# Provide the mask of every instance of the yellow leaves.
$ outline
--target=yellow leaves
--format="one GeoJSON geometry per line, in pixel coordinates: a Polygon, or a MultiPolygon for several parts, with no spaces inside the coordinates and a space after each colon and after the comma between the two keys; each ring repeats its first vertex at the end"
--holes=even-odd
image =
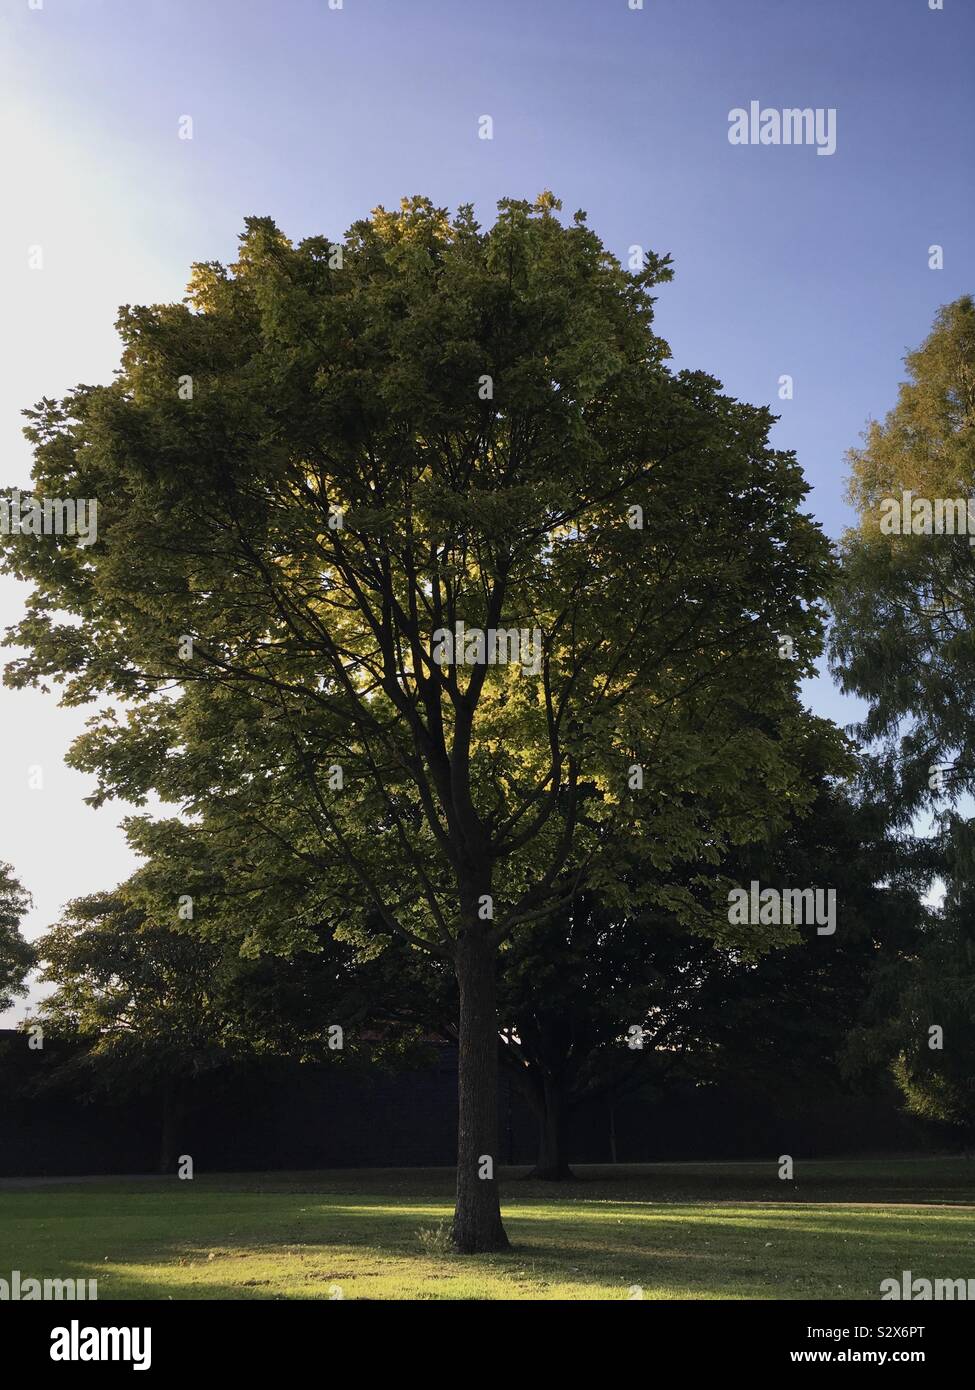
{"type": "Polygon", "coordinates": [[[562,201],[555,196],[550,190],[545,190],[537,196],[534,205],[534,209],[539,212],[544,214],[561,211],[563,206],[562,201]]]}
{"type": "Polygon", "coordinates": [[[884,499],[907,490],[922,498],[946,498],[975,493],[975,311],[971,299],[966,297],[942,308],[926,341],[905,359],[909,378],[900,385],[897,403],[882,422],[869,422],[861,448],[850,450],[847,457],[851,470],[849,498],[860,514],[860,526],[864,533],[877,531],[877,510],[884,499]]]}
{"type": "Polygon", "coordinates": [[[219,290],[227,283],[227,270],[218,262],[199,262],[193,264],[189,281],[186,288],[186,301],[199,312],[212,312],[217,306],[219,290]]]}

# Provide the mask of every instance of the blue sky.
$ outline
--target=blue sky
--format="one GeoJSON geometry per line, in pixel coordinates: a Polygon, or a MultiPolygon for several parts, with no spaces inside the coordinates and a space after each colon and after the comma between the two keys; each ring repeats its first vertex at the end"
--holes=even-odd
{"type": "MultiPolygon", "coordinates": [[[[569,214],[581,206],[607,245],[622,258],[634,243],[674,255],[676,279],[660,291],[657,322],[679,365],[707,369],[738,397],[775,405],[777,444],[795,449],[813,488],[811,506],[834,537],[844,526],[844,455],[867,421],[892,405],[905,351],[925,337],[937,306],[975,288],[972,259],[975,6],[955,0],[934,11],[925,0],[650,0],[634,11],[627,0],[342,0],[173,0],[9,0],[0,19],[5,215],[0,233],[0,272],[10,357],[0,383],[0,437],[6,481],[27,481],[30,457],[19,435],[21,407],[77,383],[108,379],[118,355],[112,325],[118,304],[179,298],[192,260],[231,260],[245,215],[270,213],[288,235],[337,234],[376,205],[419,192],[448,207],[472,201],[486,223],[498,198],[554,190],[569,214]],[[765,107],[836,108],[837,150],[825,158],[806,146],[731,146],[728,112],[756,99],[765,107]],[[944,246],[944,270],[928,269],[930,245],[944,246]],[[777,399],[781,375],[794,378],[794,400],[777,399]],[[28,247],[43,247],[43,270],[28,270],[28,247]],[[493,117],[494,139],[477,139],[481,115],[493,117]],[[193,139],[177,138],[184,115],[193,117],[193,139]]],[[[59,762],[82,717],[39,695],[1,693],[0,712],[18,728],[24,759],[49,769],[45,793],[31,800],[15,775],[5,780],[1,858],[11,859],[39,897],[38,928],[65,898],[112,882],[129,870],[114,807],[95,813],[80,804],[89,782],[59,762]],[[53,834],[73,846],[64,867],[41,870],[38,843],[53,834]]],[[[822,678],[809,689],[814,707],[844,721],[856,713],[822,678]]],[[[4,623],[16,617],[22,595],[11,580],[0,589],[4,623]]]]}

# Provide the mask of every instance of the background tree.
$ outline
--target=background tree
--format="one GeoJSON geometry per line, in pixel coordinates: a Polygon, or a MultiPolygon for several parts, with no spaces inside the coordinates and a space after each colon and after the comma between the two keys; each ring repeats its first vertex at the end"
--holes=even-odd
{"type": "Polygon", "coordinates": [[[928,908],[922,929],[876,972],[862,1020],[850,1039],[845,1060],[847,1072],[854,1076],[887,1074],[893,1077],[910,1114],[948,1126],[969,1148],[975,1140],[975,941],[972,930],[972,888],[966,886],[946,908],[928,908]]]}
{"type": "Polygon", "coordinates": [[[154,898],[151,864],[111,893],[76,899],[37,944],[44,966],[42,980],[54,986],[37,1015],[48,1034],[81,1045],[41,1081],[76,1093],[120,1099],[145,1094],[157,1098],[160,1116],[160,1172],[174,1169],[194,1080],[217,1071],[239,1071],[270,1058],[389,1067],[416,1062],[420,1054],[419,992],[401,943],[391,942],[387,951],[363,962],[351,944],[336,941],[328,928],[319,927],[313,949],[299,949],[285,956],[240,954],[246,931],[190,935],[168,901],[154,898]]]}
{"type": "Polygon", "coordinates": [[[34,947],[22,937],[19,930],[20,922],[30,906],[30,896],[17,881],[9,864],[0,863],[0,1011],[9,1008],[15,997],[24,994],[26,977],[35,963],[34,947]]]}
{"type": "Polygon", "coordinates": [[[904,950],[878,983],[872,1019],[859,1041],[859,1056],[892,1065],[912,1111],[962,1123],[969,1107],[965,1080],[975,1061],[969,920],[975,849],[971,805],[975,781],[975,554],[972,544],[975,488],[975,303],[966,295],[941,309],[924,344],[906,357],[907,377],[886,420],[869,425],[863,448],[851,452],[851,497],[858,510],[858,526],[845,537],[832,646],[833,665],[845,688],[869,702],[861,733],[871,746],[868,778],[904,826],[914,824],[929,837],[928,853],[936,856],[945,894],[942,913],[933,913],[914,947],[904,950]],[[937,533],[935,503],[956,500],[962,503],[962,525],[937,533]],[[910,530],[890,525],[891,498],[903,509],[906,491],[910,530]],[[943,1050],[928,1047],[927,1023],[945,1027],[943,1050]]]}
{"type": "Polygon", "coordinates": [[[618,867],[641,853],[660,871],[676,858],[718,862],[725,842],[746,840],[808,798],[797,756],[810,725],[796,694],[818,651],[830,553],[820,530],[800,508],[807,489],[793,455],[769,448],[770,412],[729,399],[705,373],[668,371],[666,345],[652,330],[652,288],[671,274],[666,260],[649,254],[641,271],[624,271],[578,214],[564,226],[548,193],[533,204],[503,199],[495,226],[483,232],[466,206],[453,218],[420,197],[354,225],[341,245],[316,236],[293,246],[269,219],[249,219],[235,266],[197,265],[186,303],[121,311],[122,368],[110,386],[79,388],[30,412],[35,494],[98,498],[99,542],[82,548],[66,537],[10,536],[9,568],[37,585],[14,639],[29,652],[7,670],[12,684],[56,679],[70,704],[109,694],[127,705],[98,718],[75,748],[74,763],[98,772],[102,796],[156,793],[191,813],[221,803],[228,835],[265,834],[267,806],[275,806],[297,863],[314,864],[341,930],[368,935],[372,921],[451,963],[459,990],[458,1183],[453,1238],[462,1252],[505,1247],[497,1190],[497,950],[590,888],[637,909],[663,896],[671,912],[723,929],[692,892],[659,887],[659,875],[624,883],[618,867]],[[487,662],[477,637],[526,632],[526,662],[487,662]],[[475,635],[452,666],[443,638],[460,624],[475,635]],[[799,660],[781,659],[783,633],[799,660]]]}
{"type": "Polygon", "coordinates": [[[833,667],[845,690],[858,694],[869,706],[860,733],[876,754],[868,769],[878,792],[895,805],[905,825],[919,811],[933,811],[942,827],[962,835],[965,826],[950,808],[975,782],[975,662],[971,637],[975,608],[975,555],[962,517],[963,534],[934,534],[933,502],[975,497],[975,304],[966,296],[942,309],[925,344],[906,358],[908,376],[886,421],[870,423],[863,448],[851,451],[851,495],[860,523],[844,537],[831,649],[833,667]],[[902,506],[905,491],[911,527],[910,534],[889,518],[891,500],[902,506]]]}
{"type": "Polygon", "coordinates": [[[694,956],[708,951],[708,942],[692,935],[659,910],[633,914],[612,910],[582,893],[569,908],[514,943],[502,956],[501,1017],[508,1026],[502,1034],[502,1058],[511,1068],[538,1122],[538,1157],[530,1176],[547,1180],[570,1178],[569,1124],[574,1111],[600,1096],[618,1098],[630,1090],[663,1078],[680,1059],[681,1030],[688,1007],[692,1007],[702,982],[693,969],[694,956]],[[639,1029],[639,1048],[630,1045],[632,1028],[639,1029]]]}
{"type": "Polygon", "coordinates": [[[660,910],[632,918],[581,898],[569,913],[503,954],[502,1016],[511,1020],[511,1035],[504,1049],[539,1119],[539,1157],[533,1176],[557,1179],[570,1175],[567,1133],[571,1113],[599,1096],[611,1101],[642,1088],[660,1089],[682,1081],[704,1086],[748,1076],[771,1094],[842,1086],[841,1063],[880,970],[916,945],[924,914],[918,895],[931,874],[931,854],[906,859],[899,838],[890,834],[886,809],[855,801],[850,787],[819,776],[819,792],[810,811],[779,835],[735,852],[718,868],[723,878],[783,888],[827,883],[838,895],[836,935],[821,938],[813,924],[785,930],[758,955],[751,940],[738,947],[696,936],[660,910]]]}
{"type": "Polygon", "coordinates": [[[39,951],[44,962],[41,979],[55,987],[31,1022],[40,1022],[52,1037],[66,1037],[82,1045],[68,1060],[43,1077],[42,1085],[66,1085],[75,1093],[108,1096],[117,1100],[145,1093],[158,1097],[160,1120],[160,1172],[173,1171],[178,1153],[187,1085],[193,1078],[221,1068],[242,1055],[243,1047],[226,1012],[219,1007],[221,952],[214,944],[207,947],[182,935],[170,925],[153,921],[123,888],[111,894],[87,896],[69,903],[60,921],[39,940],[39,951]]]}

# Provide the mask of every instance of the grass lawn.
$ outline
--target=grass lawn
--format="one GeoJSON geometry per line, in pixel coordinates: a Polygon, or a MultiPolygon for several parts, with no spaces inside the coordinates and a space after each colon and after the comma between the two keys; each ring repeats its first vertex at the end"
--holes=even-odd
{"type": "Polygon", "coordinates": [[[0,1183],[0,1275],[97,1278],[100,1299],[346,1298],[397,1299],[628,1299],[640,1289],[645,1299],[878,1299],[880,1281],[908,1269],[924,1277],[975,1278],[975,1160],[942,1158],[797,1164],[795,1184],[778,1181],[775,1164],[678,1164],[579,1168],[581,1181],[563,1186],[524,1181],[516,1171],[503,1175],[503,1206],[513,1250],[501,1256],[445,1257],[423,1247],[416,1233],[450,1218],[452,1175],[448,1170],[363,1170],[302,1174],[200,1175],[192,1181],[106,1179],[39,1185],[0,1183]]]}

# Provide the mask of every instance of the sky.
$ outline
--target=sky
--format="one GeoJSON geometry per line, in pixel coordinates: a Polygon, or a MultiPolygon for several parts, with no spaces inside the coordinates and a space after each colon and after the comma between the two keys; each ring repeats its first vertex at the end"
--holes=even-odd
{"type": "MultiPolygon", "coordinates": [[[[119,357],[114,321],[119,304],[178,301],[193,261],[231,261],[246,215],[270,215],[292,239],[318,233],[335,237],[376,206],[418,193],[449,209],[470,201],[487,224],[499,199],[554,191],[568,216],[581,207],[609,249],[625,260],[634,245],[673,255],[676,278],[659,291],[657,329],[672,345],[675,366],[709,370],[732,395],[775,409],[774,444],[795,451],[811,485],[809,506],[833,538],[847,525],[845,451],[894,404],[904,354],[924,339],[938,306],[975,289],[971,144],[975,123],[975,5],[961,0],[801,0],[642,0],[524,0],[6,0],[0,12],[0,171],[5,198],[0,230],[0,292],[5,328],[0,393],[2,481],[25,486],[32,466],[19,411],[80,382],[108,382],[119,357]],[[759,107],[835,111],[835,152],[820,155],[815,144],[731,144],[729,113],[759,107]],[[780,399],[780,377],[792,377],[793,399],[780,399]],[[931,269],[930,247],[943,247],[943,268],[931,269]],[[479,138],[490,115],[492,139],[479,138]]],[[[0,690],[5,775],[0,782],[0,851],[36,900],[25,934],[42,932],[69,898],[115,885],[135,866],[117,824],[130,807],[84,805],[93,780],[65,767],[62,758],[90,712],[58,709],[55,695],[0,690]]],[[[845,724],[859,712],[823,675],[806,688],[812,708],[845,724]]],[[[0,578],[0,627],[17,621],[25,588],[0,578]]]]}

